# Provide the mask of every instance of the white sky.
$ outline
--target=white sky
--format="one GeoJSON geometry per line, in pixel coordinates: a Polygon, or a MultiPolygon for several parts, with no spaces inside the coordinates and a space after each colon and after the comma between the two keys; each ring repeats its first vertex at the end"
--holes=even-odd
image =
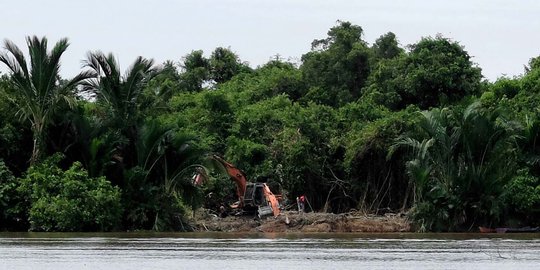
{"type": "MultiPolygon", "coordinates": [[[[365,32],[364,40],[371,43],[381,35],[389,31],[394,32],[403,46],[414,43],[424,36],[433,36],[440,33],[444,36],[460,42],[482,69],[485,77],[493,81],[502,75],[512,76],[522,74],[524,66],[531,57],[540,55],[540,0],[452,0],[406,0],[402,1],[366,0],[273,0],[269,1],[255,0],[153,0],[107,0],[87,1],[65,0],[34,1],[22,0],[0,0],[0,39],[11,39],[26,52],[25,35],[47,36],[51,47],[60,37],[68,37],[71,44],[62,60],[62,75],[69,78],[80,71],[81,63],[89,50],[101,50],[107,53],[112,52],[118,57],[122,67],[127,67],[139,55],[155,59],[158,64],[166,60],[180,61],[181,57],[193,50],[202,49],[207,55],[217,46],[229,47],[253,67],[265,63],[274,55],[278,54],[285,58],[299,59],[301,55],[309,51],[311,42],[315,39],[325,38],[328,30],[335,25],[338,19],[362,26],[365,32]]],[[[2,65],[0,71],[7,72],[2,65]]]]}

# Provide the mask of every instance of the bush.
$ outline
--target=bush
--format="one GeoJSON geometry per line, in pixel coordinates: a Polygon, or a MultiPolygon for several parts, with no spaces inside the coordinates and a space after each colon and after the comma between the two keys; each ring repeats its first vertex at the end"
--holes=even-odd
{"type": "Polygon", "coordinates": [[[527,221],[538,222],[537,216],[540,211],[540,182],[538,178],[530,174],[530,172],[526,169],[520,169],[518,172],[506,186],[505,189],[507,192],[506,200],[510,207],[514,212],[509,214],[521,216],[523,220],[527,221]]]}
{"type": "Polygon", "coordinates": [[[8,203],[12,197],[14,186],[16,185],[15,178],[12,174],[10,170],[6,166],[2,159],[1,161],[0,159],[0,204],[2,211],[3,215],[6,209],[7,211],[8,203]]]}
{"type": "Polygon", "coordinates": [[[9,169],[1,159],[0,161],[0,229],[12,228],[16,226],[16,225],[20,219],[19,216],[18,205],[19,199],[16,188],[17,188],[17,183],[16,179],[13,175],[9,169]]]}
{"type": "Polygon", "coordinates": [[[21,179],[21,185],[18,189],[29,202],[29,214],[30,230],[37,231],[81,231],[110,230],[116,227],[121,216],[120,191],[118,187],[114,187],[103,177],[91,178],[79,162],[75,162],[68,170],[64,171],[58,165],[63,156],[56,154],[39,164],[29,168],[25,178],[21,179]]]}

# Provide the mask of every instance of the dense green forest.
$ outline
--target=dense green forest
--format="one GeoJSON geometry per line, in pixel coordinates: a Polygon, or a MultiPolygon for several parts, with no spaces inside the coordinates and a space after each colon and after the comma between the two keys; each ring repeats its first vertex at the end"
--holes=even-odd
{"type": "Polygon", "coordinates": [[[540,57],[532,58],[520,77],[502,77],[494,82],[486,81],[466,50],[457,42],[441,36],[421,38],[417,43],[403,47],[393,33],[382,34],[372,45],[363,40],[361,26],[339,21],[322,39],[315,39],[298,65],[275,56],[265,64],[254,68],[245,63],[229,48],[217,48],[209,54],[196,50],[174,61],[157,64],[140,56],[124,71],[113,55],[91,50],[86,57],[80,74],[70,79],[59,78],[60,60],[69,43],[64,39],[49,47],[46,38],[28,37],[28,53],[7,40],[0,61],[11,71],[0,78],[0,229],[44,231],[173,230],[189,230],[188,218],[195,209],[231,199],[234,183],[207,164],[207,156],[215,152],[245,171],[250,180],[267,182],[290,198],[306,193],[314,210],[339,213],[354,210],[378,214],[389,212],[407,213],[421,231],[469,231],[481,226],[540,226],[540,105],[540,57]],[[207,170],[211,180],[202,187],[195,187],[190,183],[194,172],[207,170]]]}

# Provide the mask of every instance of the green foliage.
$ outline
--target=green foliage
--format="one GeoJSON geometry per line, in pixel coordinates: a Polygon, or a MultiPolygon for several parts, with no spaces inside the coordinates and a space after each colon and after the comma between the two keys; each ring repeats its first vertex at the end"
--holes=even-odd
{"type": "Polygon", "coordinates": [[[20,200],[20,197],[17,191],[18,184],[17,180],[13,175],[9,169],[0,158],[0,224],[0,229],[12,228],[16,228],[16,227],[20,220],[20,214],[17,207],[20,200]]]}
{"type": "Polygon", "coordinates": [[[410,46],[410,52],[404,56],[392,59],[381,61],[369,79],[369,85],[365,93],[376,101],[392,109],[401,109],[412,103],[423,109],[444,105],[461,100],[465,96],[475,95],[479,93],[481,76],[480,69],[474,66],[467,52],[458,43],[442,37],[424,38],[417,43],[410,46]]]}
{"type": "Polygon", "coordinates": [[[30,167],[25,177],[20,180],[21,184],[18,189],[26,198],[29,203],[29,215],[30,229],[36,231],[102,231],[111,230],[117,227],[122,210],[120,202],[120,191],[118,187],[114,187],[104,177],[90,178],[79,162],[74,162],[69,169],[64,171],[58,165],[63,156],[55,154],[41,163],[30,167]]]}
{"type": "Polygon", "coordinates": [[[217,47],[212,53],[209,59],[208,59],[210,67],[210,76],[212,80],[218,84],[228,81],[236,75],[245,72],[249,72],[250,70],[248,66],[240,62],[240,61],[237,55],[229,49],[221,47],[217,47]]]}
{"type": "Polygon", "coordinates": [[[522,76],[511,78],[502,77],[495,82],[482,81],[480,70],[460,43],[441,37],[423,38],[405,51],[391,31],[382,35],[371,45],[362,40],[363,28],[348,22],[338,21],[325,38],[314,40],[311,50],[303,55],[299,65],[276,58],[253,70],[229,49],[218,47],[206,58],[202,50],[195,50],[183,57],[179,66],[169,60],[159,67],[139,56],[123,75],[113,54],[90,53],[85,64],[87,71],[69,81],[58,78],[59,59],[68,45],[63,39],[48,53],[45,39],[29,38],[31,62],[28,68],[20,49],[6,41],[7,52],[0,55],[0,59],[11,68],[11,74],[0,78],[0,142],[0,186],[1,226],[10,229],[27,229],[30,220],[32,230],[192,230],[186,220],[201,205],[216,209],[232,200],[235,193],[234,183],[214,170],[205,161],[206,154],[217,153],[243,170],[250,181],[264,181],[290,199],[305,193],[315,211],[345,212],[354,209],[370,213],[409,212],[421,230],[469,230],[477,225],[538,224],[538,180],[540,176],[540,146],[537,142],[540,135],[540,71],[538,57],[531,59],[522,76]],[[67,157],[62,161],[54,157],[27,170],[27,161],[33,151],[32,161],[47,153],[62,152],[67,157]],[[192,186],[192,175],[201,171],[210,177],[203,187],[192,186]],[[73,93],[74,87],[84,78],[84,92],[78,99],[73,93]],[[13,116],[18,110],[23,121],[13,116]],[[15,178],[26,171],[23,180],[15,178]]]}
{"type": "Polygon", "coordinates": [[[516,212],[530,214],[534,212],[540,210],[540,182],[538,178],[532,175],[531,175],[529,171],[525,169],[520,169],[517,173],[512,179],[506,186],[507,191],[508,195],[507,199],[510,205],[516,212]]]}
{"type": "Polygon", "coordinates": [[[507,78],[501,77],[503,78],[499,78],[496,82],[491,85],[489,90],[494,94],[496,98],[502,98],[503,96],[507,98],[512,98],[518,94],[521,90],[521,85],[520,80],[519,80],[515,78],[513,79],[507,78]]]}
{"type": "Polygon", "coordinates": [[[9,102],[6,96],[7,88],[10,87],[10,80],[8,76],[1,76],[0,79],[0,159],[3,159],[7,166],[17,175],[19,175],[27,169],[27,162],[30,158],[30,154],[32,151],[32,134],[29,126],[21,122],[14,116],[13,112],[17,111],[16,107],[13,103],[9,102]]]}
{"type": "Polygon", "coordinates": [[[281,95],[245,107],[235,115],[235,120],[231,127],[231,135],[227,140],[227,149],[225,153],[225,158],[246,172],[250,179],[255,179],[260,176],[271,175],[274,169],[275,164],[271,164],[270,157],[271,159],[269,146],[274,139],[274,137],[285,127],[287,118],[283,116],[289,113],[292,108],[292,102],[286,97],[281,95]]]}
{"type": "Polygon", "coordinates": [[[181,89],[197,92],[203,90],[203,84],[207,82],[210,78],[210,73],[211,69],[210,65],[210,61],[203,56],[203,50],[192,51],[192,52],[184,57],[182,67],[184,72],[180,75],[181,85],[181,89]]]}
{"type": "Polygon", "coordinates": [[[396,110],[401,109],[407,105],[402,102],[402,97],[400,93],[405,91],[407,75],[404,71],[406,56],[403,56],[391,59],[384,59],[380,61],[372,71],[368,80],[367,86],[364,88],[364,92],[361,98],[363,100],[367,100],[373,103],[384,106],[392,110],[396,110]]]}
{"type": "Polygon", "coordinates": [[[151,78],[145,86],[142,95],[141,107],[144,108],[151,107],[154,109],[147,113],[149,114],[155,115],[168,108],[166,104],[169,100],[179,89],[178,89],[181,82],[181,78],[173,62],[167,60],[163,65],[156,70],[156,74],[151,78]]]}
{"type": "Polygon", "coordinates": [[[172,190],[166,190],[164,185],[150,181],[151,173],[152,172],[137,166],[125,171],[125,177],[127,184],[123,195],[123,199],[125,206],[124,220],[127,229],[132,230],[142,229],[146,230],[165,231],[175,230],[186,231],[191,229],[185,224],[185,217],[189,211],[189,207],[185,205],[184,201],[176,191],[178,189],[172,190]]]}
{"type": "Polygon", "coordinates": [[[293,103],[285,96],[281,95],[252,104],[237,112],[234,124],[231,129],[232,136],[227,141],[226,159],[245,171],[250,179],[266,178],[287,190],[291,195],[309,194],[313,207],[320,207],[325,203],[326,195],[317,191],[330,186],[324,179],[331,179],[333,162],[328,162],[328,157],[334,151],[330,142],[332,138],[336,136],[337,118],[335,111],[331,107],[310,103],[305,106],[293,103]]]}
{"type": "Polygon", "coordinates": [[[415,98],[412,98],[413,104],[417,104],[422,108],[426,108],[440,104],[444,104],[445,101],[458,101],[463,97],[469,95],[474,95],[478,93],[481,76],[480,69],[474,66],[467,52],[456,42],[452,42],[447,39],[438,37],[434,39],[426,38],[412,46],[409,60],[407,64],[413,68],[407,70],[409,78],[416,78],[411,81],[410,89],[416,89],[415,98]]]}
{"type": "Polygon", "coordinates": [[[291,100],[295,101],[301,98],[305,93],[305,87],[302,78],[301,72],[296,67],[289,63],[276,61],[272,61],[267,64],[257,69],[251,73],[246,73],[236,76],[229,81],[220,85],[219,89],[225,92],[230,93],[234,102],[241,103],[236,106],[243,106],[280,95],[287,95],[291,100]]]}
{"type": "Polygon", "coordinates": [[[228,147],[228,151],[225,156],[230,157],[230,160],[236,164],[244,165],[243,167],[252,172],[255,172],[254,169],[250,169],[251,166],[256,166],[262,169],[260,165],[267,158],[268,154],[268,149],[265,145],[261,144],[245,139],[240,139],[233,136],[229,138],[228,147]]]}
{"type": "Polygon", "coordinates": [[[360,91],[364,85],[370,70],[370,60],[371,52],[366,43],[361,38],[363,31],[361,27],[347,22],[338,22],[338,25],[330,29],[326,39],[312,41],[312,51],[302,56],[302,64],[301,69],[304,81],[309,89],[305,97],[307,100],[322,104],[338,107],[357,98],[361,95],[360,91]]]}
{"type": "Polygon", "coordinates": [[[106,112],[110,114],[107,119],[112,127],[118,128],[134,126],[140,120],[140,116],[143,108],[140,107],[140,99],[146,85],[152,76],[153,68],[153,61],[138,57],[127,71],[125,76],[121,75],[118,63],[112,53],[106,55],[99,51],[88,54],[88,58],[85,62],[85,66],[98,77],[85,81],[85,90],[95,95],[98,102],[107,108],[106,112]]]}
{"type": "Polygon", "coordinates": [[[255,74],[256,79],[252,81],[256,83],[253,88],[251,101],[255,101],[275,96],[284,94],[294,101],[300,99],[303,95],[305,91],[302,81],[302,76],[300,71],[290,63],[282,63],[278,64],[274,63],[270,63],[257,70],[255,74]]]}
{"type": "Polygon", "coordinates": [[[132,167],[125,171],[123,186],[125,192],[123,198],[126,209],[124,217],[129,229],[178,230],[191,230],[185,226],[185,217],[191,208],[198,208],[202,203],[202,194],[191,183],[191,177],[195,171],[203,166],[200,162],[204,152],[197,146],[192,137],[179,131],[174,127],[155,120],[147,120],[140,129],[135,144],[135,152],[137,153],[136,166],[132,167]]]}
{"type": "Polygon", "coordinates": [[[501,198],[506,194],[505,186],[510,180],[516,167],[516,135],[519,131],[497,111],[484,110],[479,103],[473,103],[462,111],[455,108],[453,112],[446,108],[422,112],[423,116],[420,127],[425,136],[420,140],[405,136],[399,138],[393,146],[393,150],[405,145],[411,152],[411,158],[406,164],[408,173],[415,186],[415,206],[413,216],[420,224],[421,228],[428,230],[450,230],[470,228],[473,224],[489,225],[501,222],[507,206],[501,198]]]}
{"type": "Polygon", "coordinates": [[[540,56],[538,56],[530,59],[528,65],[525,69],[526,73],[530,73],[531,71],[540,69],[540,56]]]}
{"type": "Polygon", "coordinates": [[[526,72],[524,77],[521,79],[523,89],[524,89],[528,90],[525,92],[534,93],[540,93],[540,64],[538,64],[540,61],[540,57],[535,57],[537,58],[532,58],[529,62],[529,67],[526,68],[526,72]]]}
{"type": "Polygon", "coordinates": [[[375,42],[372,47],[375,57],[382,59],[389,59],[394,58],[404,53],[403,49],[399,47],[399,44],[394,33],[390,32],[380,36],[375,42]]]}
{"type": "Polygon", "coordinates": [[[231,130],[233,134],[250,139],[256,139],[260,142],[265,144],[271,141],[272,135],[279,131],[286,120],[283,116],[287,114],[292,114],[293,107],[291,101],[286,97],[282,95],[265,100],[245,107],[236,114],[236,118],[231,130]]]}
{"type": "Polygon", "coordinates": [[[43,154],[45,146],[45,131],[51,121],[52,116],[65,101],[69,106],[73,106],[74,100],[73,92],[76,86],[83,80],[92,76],[94,74],[88,72],[84,72],[77,75],[72,79],[64,82],[60,82],[59,70],[60,70],[60,58],[69,45],[68,41],[64,38],[57,42],[49,53],[47,47],[48,42],[45,37],[41,38],[34,36],[32,37],[27,37],[27,42],[30,59],[30,66],[28,67],[27,62],[23,53],[15,44],[8,40],[5,41],[5,46],[8,52],[0,54],[0,62],[3,62],[11,71],[11,86],[3,90],[9,90],[7,93],[8,100],[13,103],[18,110],[17,114],[23,119],[29,121],[33,136],[34,143],[30,163],[33,164],[39,161],[43,154]]]}
{"type": "Polygon", "coordinates": [[[343,163],[344,169],[351,182],[351,193],[356,200],[353,207],[365,211],[376,212],[380,209],[407,209],[411,204],[411,184],[407,181],[403,164],[403,154],[395,154],[388,160],[389,149],[394,142],[395,138],[405,132],[413,130],[417,122],[417,109],[413,107],[401,112],[392,114],[385,110],[375,106],[365,104],[359,108],[369,108],[372,115],[365,113],[357,116],[360,121],[353,123],[351,130],[342,138],[345,150],[343,163]]]}
{"type": "Polygon", "coordinates": [[[224,152],[225,143],[226,139],[229,135],[229,129],[232,124],[233,112],[233,104],[229,96],[223,90],[214,90],[197,93],[184,93],[174,96],[170,101],[169,106],[174,113],[162,115],[158,118],[164,123],[173,124],[182,132],[197,138],[198,144],[201,148],[210,151],[210,149],[216,152],[224,152]]]}
{"type": "Polygon", "coordinates": [[[15,178],[9,169],[5,164],[3,160],[0,160],[0,206],[1,204],[3,210],[6,210],[8,206],[10,200],[12,200],[14,187],[16,186],[15,183],[15,178]]]}

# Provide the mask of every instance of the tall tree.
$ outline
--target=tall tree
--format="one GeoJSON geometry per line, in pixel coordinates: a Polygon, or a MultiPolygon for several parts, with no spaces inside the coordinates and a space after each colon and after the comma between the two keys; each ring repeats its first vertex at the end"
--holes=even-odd
{"type": "Polygon", "coordinates": [[[360,26],[353,25],[349,22],[337,22],[340,24],[328,30],[328,37],[320,40],[314,40],[312,43],[312,51],[302,56],[302,63],[301,69],[304,80],[309,88],[306,99],[325,105],[340,106],[355,99],[360,96],[360,92],[370,71],[369,61],[371,53],[365,41],[361,39],[363,31],[360,26]]]}
{"type": "Polygon", "coordinates": [[[388,33],[380,36],[375,42],[372,47],[373,50],[376,57],[383,59],[390,59],[395,57],[403,53],[405,51],[399,47],[399,43],[396,38],[395,34],[389,31],[388,33]]]}
{"type": "Polygon", "coordinates": [[[117,141],[117,149],[114,154],[116,160],[125,165],[132,166],[135,162],[134,144],[138,135],[138,128],[145,108],[141,107],[142,94],[146,85],[154,73],[153,61],[138,57],[128,69],[124,76],[121,75],[119,66],[116,60],[112,54],[105,55],[101,52],[88,53],[88,58],[85,62],[85,66],[98,75],[96,78],[90,79],[85,82],[85,90],[94,94],[99,104],[103,106],[108,114],[104,118],[103,126],[110,130],[117,131],[120,135],[117,141]]]}
{"type": "Polygon", "coordinates": [[[62,39],[58,41],[50,52],[47,49],[47,38],[32,37],[27,37],[27,42],[30,58],[30,67],[28,65],[25,57],[21,50],[11,41],[7,40],[4,43],[7,52],[0,53],[0,61],[4,63],[11,71],[12,84],[8,91],[8,99],[16,105],[19,109],[18,113],[22,119],[29,120],[31,124],[31,128],[33,135],[33,148],[30,163],[33,164],[39,161],[43,154],[45,143],[45,131],[51,120],[53,114],[60,107],[62,103],[66,103],[71,107],[75,103],[74,90],[79,83],[84,80],[94,75],[89,71],[80,73],[69,81],[60,82],[60,59],[62,55],[69,46],[67,39],[62,39]]]}
{"type": "Polygon", "coordinates": [[[153,60],[150,60],[138,57],[127,71],[124,77],[121,75],[119,65],[112,54],[106,55],[99,51],[88,54],[88,58],[85,62],[85,66],[98,75],[96,78],[88,80],[85,84],[85,89],[95,94],[98,101],[102,103],[110,109],[112,120],[116,121],[116,124],[122,126],[134,126],[138,118],[140,112],[139,103],[139,99],[154,70],[153,65],[153,60]]]}
{"type": "Polygon", "coordinates": [[[411,104],[418,105],[422,110],[442,105],[446,105],[460,100],[464,97],[479,94],[482,76],[481,71],[471,60],[469,55],[460,44],[439,36],[435,38],[424,38],[410,47],[411,52],[401,57],[381,60],[370,76],[368,86],[364,90],[367,95],[373,96],[383,104],[392,109],[401,109],[411,104]]]}
{"type": "Polygon", "coordinates": [[[221,47],[217,47],[212,53],[208,61],[210,65],[211,69],[210,76],[215,82],[219,84],[230,80],[234,76],[240,73],[245,72],[251,70],[246,64],[242,63],[237,55],[229,49],[221,47]]]}
{"type": "Polygon", "coordinates": [[[203,50],[196,50],[186,55],[183,59],[181,66],[183,68],[183,72],[181,75],[181,84],[182,88],[188,91],[192,91],[197,92],[202,90],[204,83],[208,82],[210,75],[210,61],[203,56],[203,50]]]}

